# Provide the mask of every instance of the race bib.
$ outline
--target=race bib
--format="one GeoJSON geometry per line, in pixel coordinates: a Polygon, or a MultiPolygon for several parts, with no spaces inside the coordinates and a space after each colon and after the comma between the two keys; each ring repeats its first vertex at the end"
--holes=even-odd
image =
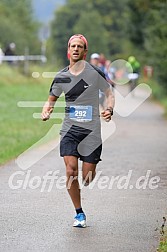
{"type": "Polygon", "coordinates": [[[92,106],[70,106],[69,118],[72,120],[80,122],[85,122],[92,121],[92,106]]]}

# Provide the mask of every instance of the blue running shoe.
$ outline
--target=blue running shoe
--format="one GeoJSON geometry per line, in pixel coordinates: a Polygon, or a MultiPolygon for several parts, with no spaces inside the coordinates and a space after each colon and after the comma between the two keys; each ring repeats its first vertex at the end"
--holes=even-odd
{"type": "Polygon", "coordinates": [[[86,227],[86,217],[84,213],[80,213],[75,216],[75,221],[74,222],[73,227],[77,227],[84,228],[86,227]]]}

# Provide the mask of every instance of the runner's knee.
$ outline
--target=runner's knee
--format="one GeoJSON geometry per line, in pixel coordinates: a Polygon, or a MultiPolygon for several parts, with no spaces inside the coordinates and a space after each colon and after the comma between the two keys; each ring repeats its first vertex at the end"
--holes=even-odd
{"type": "Polygon", "coordinates": [[[67,164],[66,168],[66,172],[67,178],[73,177],[77,177],[78,175],[78,171],[76,167],[71,164],[67,164]]]}

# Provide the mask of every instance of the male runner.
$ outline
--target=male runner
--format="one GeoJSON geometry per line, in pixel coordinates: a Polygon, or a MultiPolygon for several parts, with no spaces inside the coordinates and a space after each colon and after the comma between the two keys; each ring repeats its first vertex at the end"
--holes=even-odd
{"type": "Polygon", "coordinates": [[[43,108],[42,115],[42,120],[44,121],[48,120],[53,110],[56,100],[58,99],[62,92],[64,92],[66,101],[65,116],[60,135],[61,135],[60,148],[60,154],[64,159],[66,168],[67,184],[67,189],[76,210],[75,220],[73,226],[76,227],[86,227],[86,216],[82,208],[80,190],[78,179],[78,159],[82,160],[82,173],[84,184],[87,185],[94,179],[96,170],[97,163],[101,160],[100,157],[102,149],[101,136],[101,128],[99,110],[99,89],[106,93],[107,105],[105,110],[101,112],[101,116],[107,121],[111,120],[111,117],[113,113],[114,101],[114,97],[111,91],[110,86],[107,82],[103,73],[97,68],[92,66],[85,60],[88,49],[88,43],[85,37],[80,34],[75,34],[69,39],[68,44],[67,55],[70,62],[69,66],[68,66],[57,74],[52,83],[50,90],[50,94],[46,103],[43,108]]]}

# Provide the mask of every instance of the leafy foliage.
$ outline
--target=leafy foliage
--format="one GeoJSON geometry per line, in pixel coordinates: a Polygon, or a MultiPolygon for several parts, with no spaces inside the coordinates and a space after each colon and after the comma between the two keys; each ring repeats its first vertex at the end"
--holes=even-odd
{"type": "Polygon", "coordinates": [[[167,65],[167,57],[166,59],[167,51],[167,15],[166,17],[167,9],[167,3],[166,3],[162,1],[156,2],[158,1],[153,1],[152,7],[149,11],[147,17],[147,26],[144,30],[145,40],[145,48],[147,52],[149,60],[149,63],[154,66],[154,71],[160,82],[163,86],[165,90],[167,94],[167,77],[166,73],[167,65]]]}
{"type": "Polygon", "coordinates": [[[121,28],[124,27],[124,21],[120,22],[120,18],[114,19],[118,14],[122,13],[125,6],[127,0],[123,0],[120,5],[118,3],[114,5],[114,1],[101,0],[97,1],[91,0],[85,0],[81,1],[77,0],[68,0],[66,5],[60,8],[55,14],[55,18],[52,23],[51,35],[54,42],[54,46],[55,52],[58,58],[62,58],[62,63],[65,64],[67,63],[66,56],[65,52],[67,48],[67,41],[69,37],[75,33],[82,33],[88,38],[89,44],[89,54],[93,52],[102,52],[108,55],[112,55],[121,51],[122,51],[122,44],[120,40],[124,38],[124,29],[121,28]]]}
{"type": "Polygon", "coordinates": [[[167,77],[166,73],[167,63],[166,57],[167,53],[167,4],[165,0],[142,0],[134,1],[126,0],[120,1],[114,0],[110,1],[106,0],[67,0],[67,3],[56,12],[52,25],[51,34],[55,53],[59,59],[62,58],[62,64],[67,64],[66,54],[67,46],[67,41],[70,36],[75,33],[83,33],[88,38],[89,44],[89,54],[93,52],[103,52],[109,59],[122,58],[127,59],[129,55],[134,55],[141,63],[143,65],[153,65],[155,76],[159,79],[159,83],[164,87],[167,93],[167,77]]]}
{"type": "Polygon", "coordinates": [[[0,43],[3,48],[5,48],[9,43],[14,42],[16,45],[16,50],[18,54],[24,53],[25,48],[28,47],[30,52],[32,53],[39,52],[40,44],[39,45],[38,34],[38,26],[37,22],[33,20],[31,1],[27,0],[1,0],[0,5],[0,43]]]}

